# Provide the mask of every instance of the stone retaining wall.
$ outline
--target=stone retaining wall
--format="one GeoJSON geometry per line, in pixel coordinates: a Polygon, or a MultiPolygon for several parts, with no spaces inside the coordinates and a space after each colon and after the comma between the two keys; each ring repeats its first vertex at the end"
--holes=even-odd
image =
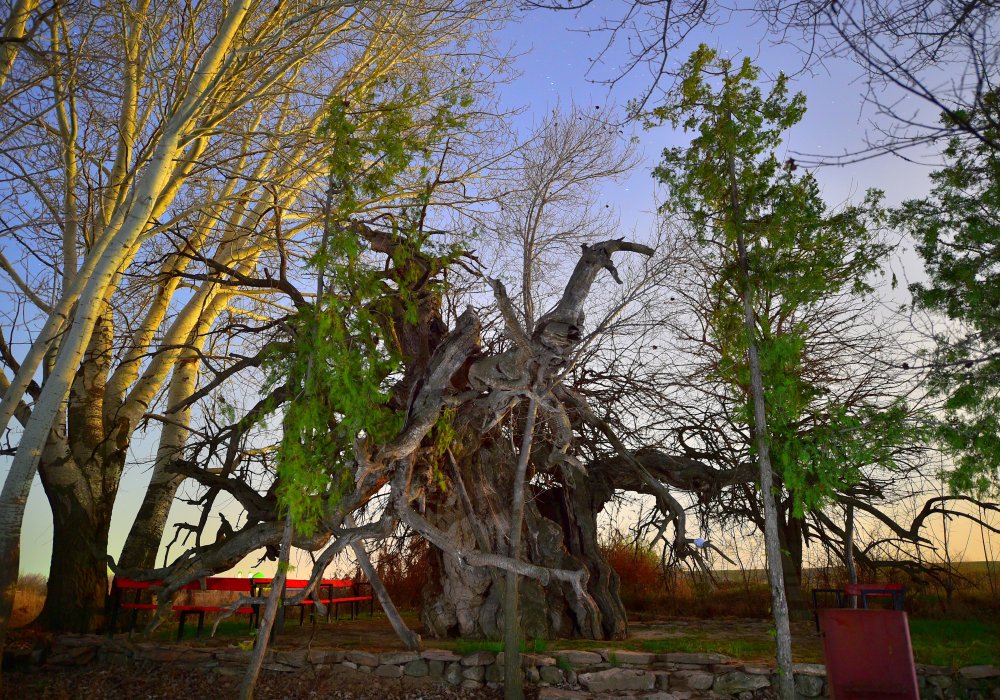
{"type": "MultiPolygon", "coordinates": [[[[770,688],[775,682],[774,669],[765,665],[744,663],[716,653],[649,653],[609,649],[596,651],[565,650],[539,654],[526,653],[521,656],[527,682],[540,688],[539,700],[573,700],[617,695],[659,700],[668,700],[713,693],[715,697],[749,700],[756,697],[771,697],[770,688]]],[[[271,671],[297,672],[304,668],[349,670],[388,678],[429,677],[451,685],[471,688],[503,684],[503,654],[483,651],[460,655],[448,650],[430,649],[419,652],[374,653],[363,651],[321,650],[270,651],[264,668],[271,671]]],[[[219,648],[175,646],[90,635],[69,635],[57,638],[49,650],[34,652],[30,662],[44,669],[85,665],[95,661],[113,662],[147,661],[208,670],[227,675],[241,675],[247,666],[250,652],[236,647],[219,648]]],[[[972,700],[1000,700],[1000,669],[992,666],[970,666],[956,670],[918,665],[918,676],[922,699],[965,698],[972,700]]],[[[827,698],[825,667],[818,664],[795,664],[795,687],[802,698],[827,698]]]]}

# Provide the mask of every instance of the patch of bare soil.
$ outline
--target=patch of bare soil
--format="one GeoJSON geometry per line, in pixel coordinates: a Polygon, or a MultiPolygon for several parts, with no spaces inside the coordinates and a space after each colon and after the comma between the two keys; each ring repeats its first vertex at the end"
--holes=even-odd
{"type": "MultiPolygon", "coordinates": [[[[140,700],[224,700],[238,697],[242,675],[224,675],[214,670],[181,669],[165,664],[138,663],[118,664],[101,663],[57,672],[5,672],[0,697],[4,700],[140,700]]],[[[496,700],[502,697],[502,690],[485,688],[470,689],[456,688],[425,678],[386,679],[359,672],[326,670],[317,672],[308,671],[298,674],[262,671],[254,696],[260,700],[303,700],[317,698],[347,700],[496,700]]]]}

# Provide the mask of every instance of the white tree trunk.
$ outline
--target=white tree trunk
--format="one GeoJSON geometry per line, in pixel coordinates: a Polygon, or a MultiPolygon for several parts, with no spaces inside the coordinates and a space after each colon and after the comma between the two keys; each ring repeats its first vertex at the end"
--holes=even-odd
{"type": "MultiPolygon", "coordinates": [[[[81,272],[77,278],[86,281],[79,298],[72,326],[61,341],[57,357],[22,435],[0,497],[0,591],[0,653],[9,620],[19,568],[19,539],[27,499],[49,431],[65,400],[103,306],[105,295],[115,276],[129,262],[136,251],[135,244],[146,227],[159,197],[166,188],[180,149],[180,140],[206,99],[206,91],[214,80],[249,9],[250,0],[243,0],[230,6],[218,33],[203,58],[193,70],[194,77],[185,100],[166,126],[154,154],[135,189],[131,206],[118,230],[103,237],[107,242],[104,250],[91,252],[87,261],[94,260],[93,273],[88,276],[81,272]]],[[[16,377],[5,398],[13,405],[4,408],[12,415],[21,395],[12,396],[19,378],[22,393],[34,371],[33,367],[25,372],[27,379],[16,377]]],[[[69,306],[71,300],[65,294],[60,306],[69,306]]],[[[7,425],[10,415],[0,415],[7,425]]],[[[45,353],[42,347],[35,365],[45,353]]]]}
{"type": "Polygon", "coordinates": [[[38,8],[39,0],[15,0],[11,8],[11,12],[3,24],[0,36],[0,88],[2,88],[10,74],[15,60],[20,50],[24,38],[27,21],[30,16],[38,8]]]}

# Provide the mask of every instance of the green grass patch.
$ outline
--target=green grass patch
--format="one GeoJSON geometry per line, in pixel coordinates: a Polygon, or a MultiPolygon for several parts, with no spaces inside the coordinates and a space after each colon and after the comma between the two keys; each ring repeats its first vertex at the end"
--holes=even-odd
{"type": "Polygon", "coordinates": [[[652,653],[667,653],[676,652],[699,653],[717,653],[745,660],[774,657],[775,647],[772,639],[735,639],[727,640],[711,639],[693,636],[654,640],[642,640],[639,644],[637,650],[652,653]]]}
{"type": "Polygon", "coordinates": [[[978,620],[919,619],[911,619],[909,623],[915,662],[940,666],[957,667],[972,665],[1000,665],[1000,624],[978,620]]]}

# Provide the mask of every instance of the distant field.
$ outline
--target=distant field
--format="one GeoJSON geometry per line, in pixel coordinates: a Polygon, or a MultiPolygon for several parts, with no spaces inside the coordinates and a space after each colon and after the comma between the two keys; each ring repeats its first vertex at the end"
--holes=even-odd
{"type": "MultiPolygon", "coordinates": [[[[764,569],[724,569],[711,572],[718,586],[710,585],[702,575],[678,571],[665,576],[655,558],[629,549],[625,551],[610,551],[609,559],[621,578],[621,595],[630,616],[640,618],[661,616],[698,617],[732,616],[737,617],[767,617],[770,613],[770,594],[764,569]]],[[[949,572],[938,572],[936,576],[915,577],[901,570],[881,569],[875,579],[861,578],[865,582],[902,583],[907,587],[905,608],[912,617],[962,619],[1000,619],[1000,562],[955,562],[949,572]]],[[[802,600],[809,604],[813,588],[838,587],[847,581],[846,571],[842,568],[807,568],[802,576],[802,600]]]]}

